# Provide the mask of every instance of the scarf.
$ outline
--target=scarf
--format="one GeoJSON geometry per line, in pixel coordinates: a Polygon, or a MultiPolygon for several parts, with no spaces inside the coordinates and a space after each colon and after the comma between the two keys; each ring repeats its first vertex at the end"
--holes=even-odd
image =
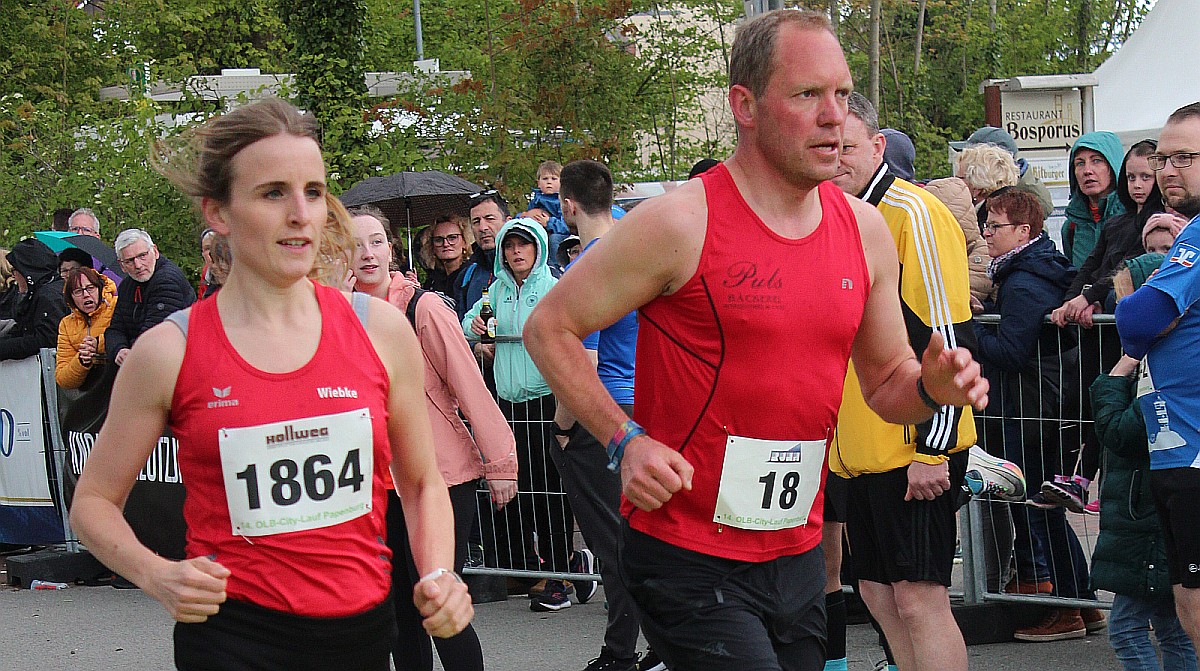
{"type": "Polygon", "coordinates": [[[1044,231],[1037,236],[1023,244],[1018,246],[991,260],[986,271],[988,277],[991,279],[1014,257],[1029,246],[1040,240],[1046,235],[1044,231]]]}

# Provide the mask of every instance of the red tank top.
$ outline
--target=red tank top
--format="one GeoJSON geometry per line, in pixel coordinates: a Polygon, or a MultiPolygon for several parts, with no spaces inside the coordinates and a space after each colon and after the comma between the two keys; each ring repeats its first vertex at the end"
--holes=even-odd
{"type": "Polygon", "coordinates": [[[385,600],[391,585],[391,554],[385,543],[386,483],[391,456],[387,428],[388,375],[353,308],[335,289],[314,284],[322,321],[319,346],[309,363],[292,372],[279,374],[260,371],[244,360],[227,339],[214,297],[196,303],[191,309],[184,360],[174,391],[170,425],[180,444],[179,465],[186,488],[187,557],[208,556],[232,571],[226,588],[229,597],[288,613],[312,617],[339,617],[364,612],[385,600]]]}
{"type": "MultiPolygon", "coordinates": [[[[747,530],[713,522],[729,436],[786,441],[828,441],[834,429],[852,343],[861,320],[870,282],[856,220],[842,191],[828,181],[818,186],[823,218],[813,233],[796,241],[772,232],[745,202],[723,163],[703,175],[709,218],[697,272],[674,294],[658,297],[640,309],[634,418],[657,440],[680,451],[695,469],[692,491],[678,491],[667,504],[652,513],[636,509],[625,499],[622,510],[633,528],[686,549],[735,560],[759,562],[810,550],[820,542],[823,510],[824,469],[806,524],[779,530],[747,530]]],[[[744,487],[764,488],[751,477],[744,487]]]]}

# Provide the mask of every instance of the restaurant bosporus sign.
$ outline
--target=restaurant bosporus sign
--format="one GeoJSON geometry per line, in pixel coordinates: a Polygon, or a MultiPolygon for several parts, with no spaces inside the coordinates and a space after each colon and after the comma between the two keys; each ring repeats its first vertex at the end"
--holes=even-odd
{"type": "Polygon", "coordinates": [[[1035,149],[1068,149],[1083,132],[1081,98],[1078,88],[1042,91],[1001,92],[1002,127],[1014,138],[1020,150],[1035,149]]]}

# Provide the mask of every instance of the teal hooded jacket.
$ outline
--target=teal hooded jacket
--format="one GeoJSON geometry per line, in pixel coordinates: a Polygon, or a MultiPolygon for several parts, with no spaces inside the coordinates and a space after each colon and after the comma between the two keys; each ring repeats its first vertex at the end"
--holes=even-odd
{"type": "Polygon", "coordinates": [[[1086,133],[1079,138],[1071,148],[1068,165],[1070,200],[1065,212],[1066,220],[1063,225],[1062,234],[1065,255],[1077,269],[1081,267],[1091,253],[1099,237],[1101,229],[1112,219],[1126,211],[1118,196],[1116,180],[1123,160],[1123,149],[1119,139],[1114,133],[1106,131],[1086,133]],[[1112,179],[1111,191],[1099,200],[1100,222],[1094,221],[1088,201],[1088,197],[1081,192],[1073,165],[1076,153],[1081,148],[1091,149],[1101,154],[1110,166],[1112,179]]]}
{"type": "MultiPolygon", "coordinates": [[[[547,265],[548,244],[546,230],[532,218],[518,218],[505,223],[496,237],[497,247],[494,265],[494,280],[488,288],[489,301],[495,314],[497,336],[520,336],[526,320],[536,305],[557,281],[547,265]],[[503,242],[511,230],[521,228],[533,238],[536,244],[536,259],[529,275],[519,287],[504,259],[503,242]]],[[[550,388],[532,361],[522,342],[497,342],[494,370],[498,395],[503,399],[515,403],[525,402],[551,393],[550,388]]],[[[479,315],[482,305],[482,299],[474,304],[466,314],[462,323],[464,331],[472,339],[478,337],[471,332],[471,323],[479,315]]]]}

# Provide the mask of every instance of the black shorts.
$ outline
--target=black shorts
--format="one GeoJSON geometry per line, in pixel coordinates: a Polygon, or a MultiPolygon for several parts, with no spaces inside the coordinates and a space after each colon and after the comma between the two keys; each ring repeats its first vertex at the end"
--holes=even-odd
{"type": "Polygon", "coordinates": [[[730,669],[782,669],[786,671],[821,671],[824,667],[826,633],[824,559],[820,546],[804,553],[758,563],[731,560],[686,550],[624,526],[621,553],[621,571],[630,592],[642,613],[642,631],[651,646],[669,668],[684,671],[726,671],[730,669]]]}
{"type": "Polygon", "coordinates": [[[284,613],[242,601],[228,600],[220,606],[218,614],[201,623],[177,623],[174,630],[175,664],[180,671],[321,671],[329,669],[360,669],[364,671],[385,671],[389,670],[392,645],[397,633],[391,595],[378,606],[361,614],[331,618],[313,618],[284,613]]]}
{"type": "Polygon", "coordinates": [[[863,474],[850,479],[847,512],[847,538],[857,578],[883,584],[899,582],[934,582],[950,587],[957,532],[956,513],[959,495],[968,459],[968,450],[962,450],[949,457],[950,489],[932,501],[904,500],[908,484],[906,467],[878,474],[863,474]]]}
{"type": "Polygon", "coordinates": [[[1200,495],[1200,468],[1181,467],[1177,468],[1150,471],[1154,502],[1165,538],[1168,563],[1172,584],[1179,584],[1186,588],[1200,588],[1200,526],[1196,520],[1196,508],[1200,495]]]}
{"type": "Polygon", "coordinates": [[[849,480],[837,475],[830,471],[826,475],[824,506],[824,520],[829,522],[844,523],[846,519],[846,509],[849,490],[848,486],[849,480]]]}

